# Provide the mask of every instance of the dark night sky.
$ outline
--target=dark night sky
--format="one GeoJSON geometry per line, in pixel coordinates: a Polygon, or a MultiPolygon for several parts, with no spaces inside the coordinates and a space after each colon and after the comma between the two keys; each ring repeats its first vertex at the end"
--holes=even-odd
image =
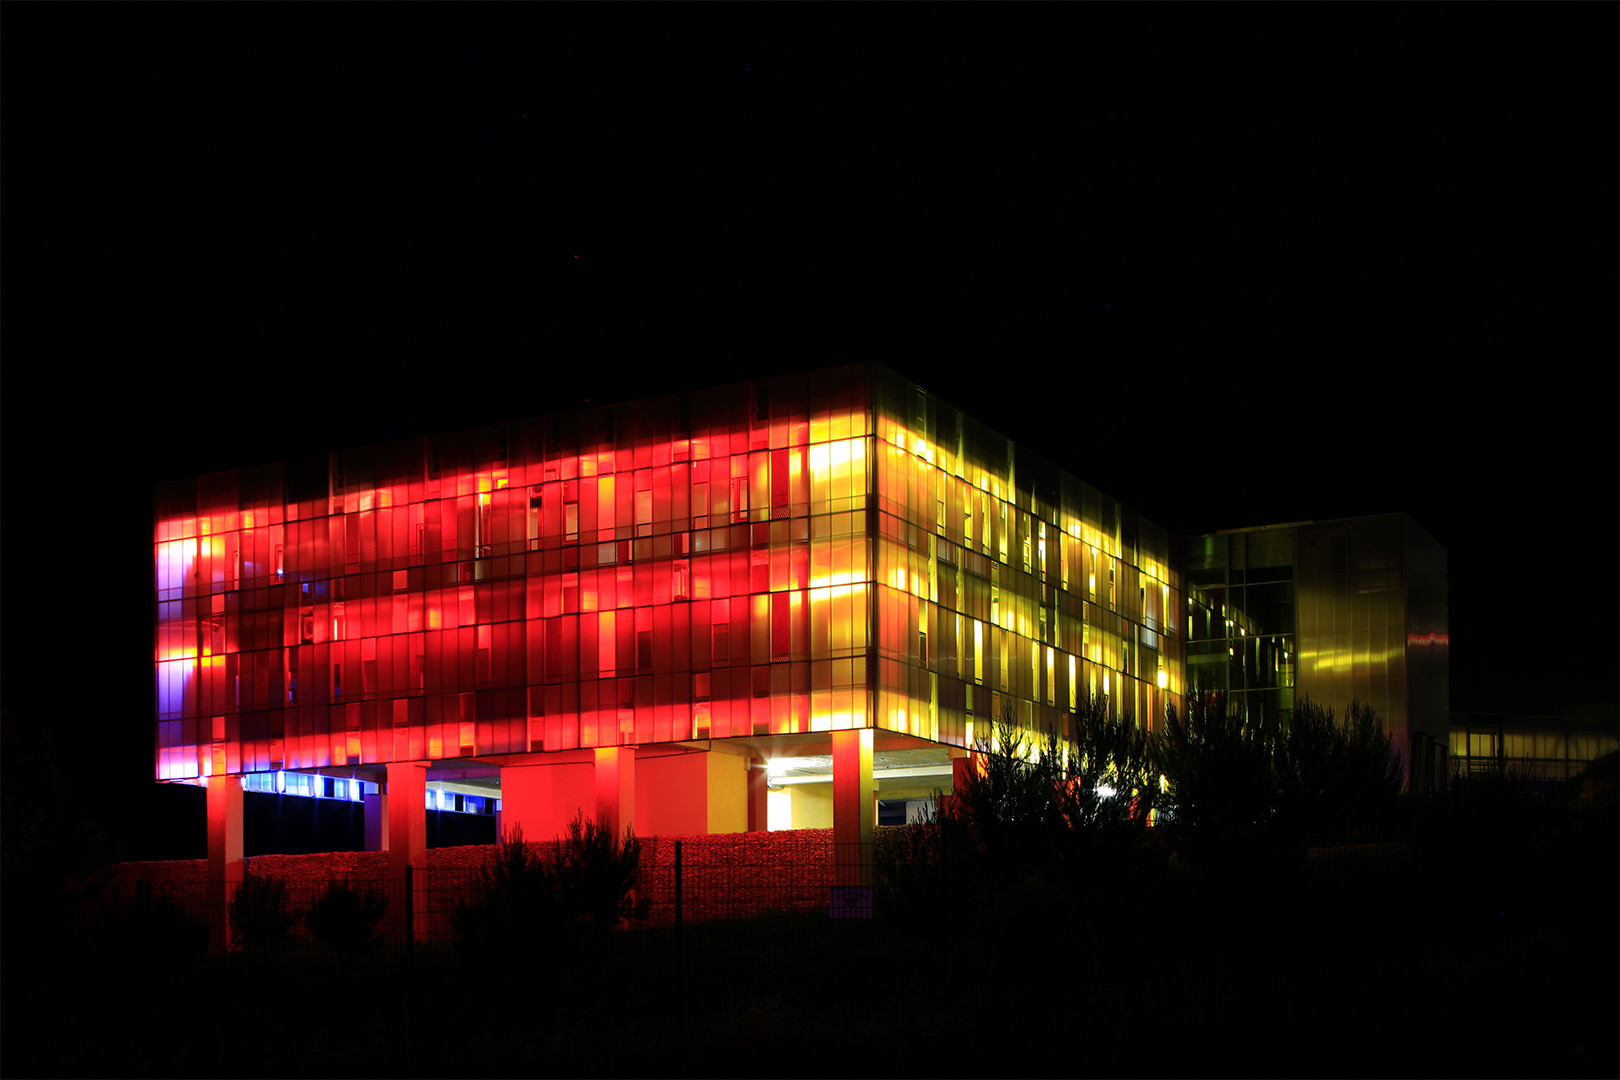
{"type": "Polygon", "coordinates": [[[106,746],[103,783],[144,781],[151,748],[151,485],[157,480],[771,373],[870,359],[887,363],[1172,529],[1188,531],[1406,509],[1449,549],[1454,709],[1543,712],[1616,699],[1616,18],[1614,5],[1121,7],[159,6],[10,5],[4,31],[4,696],[15,717],[53,725],[65,750],[106,746]]]}

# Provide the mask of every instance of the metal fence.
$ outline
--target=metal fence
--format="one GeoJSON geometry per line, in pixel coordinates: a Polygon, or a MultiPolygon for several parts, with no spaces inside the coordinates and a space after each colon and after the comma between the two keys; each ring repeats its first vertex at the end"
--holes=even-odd
{"type": "MultiPolygon", "coordinates": [[[[249,874],[247,882],[226,883],[201,877],[138,878],[107,885],[80,912],[86,930],[109,933],[162,910],[181,913],[198,925],[214,928],[210,944],[215,952],[245,950],[268,954],[318,954],[324,947],[312,929],[309,916],[329,890],[338,887],[382,897],[382,913],[374,925],[374,946],[396,949],[447,944],[453,940],[455,913],[489,889],[487,867],[407,869],[406,878],[351,875],[331,878],[285,877],[249,874]],[[257,897],[246,896],[242,890],[257,890],[257,897]],[[228,935],[221,930],[236,920],[228,935]]],[[[633,898],[645,902],[645,917],[624,921],[621,931],[687,931],[777,933],[810,919],[869,919],[875,915],[873,896],[883,870],[871,861],[870,848],[840,852],[830,842],[818,858],[790,860],[750,858],[747,852],[652,838],[641,842],[640,871],[633,898]]]]}
{"type": "MultiPolygon", "coordinates": [[[[700,933],[708,943],[727,937],[741,948],[760,948],[770,941],[826,932],[829,925],[881,921],[897,912],[883,886],[898,866],[914,899],[926,892],[922,907],[939,906],[932,893],[971,893],[988,883],[964,879],[948,890],[949,867],[908,867],[899,834],[886,842],[840,848],[828,837],[785,854],[765,844],[652,836],[639,840],[639,874],[634,895],[646,905],[645,918],[625,922],[618,933],[674,940],[700,933]]],[[[256,938],[223,934],[229,915],[225,883],[170,875],[112,882],[80,910],[88,931],[113,936],[159,906],[178,911],[197,924],[214,928],[210,944],[216,954],[246,948],[296,959],[333,951],[311,931],[308,915],[336,882],[383,896],[383,912],[375,927],[376,946],[382,950],[441,949],[453,942],[455,914],[487,888],[486,865],[436,866],[413,870],[407,879],[353,873],[339,877],[289,876],[280,878],[282,921],[268,920],[272,933],[256,938]]],[[[1312,843],[1303,853],[1305,864],[1322,868],[1417,859],[1424,823],[1444,831],[1452,817],[1471,820],[1469,793],[1450,792],[1412,802],[1408,816],[1312,843]]],[[[1596,803],[1562,811],[1605,811],[1596,803]]]]}

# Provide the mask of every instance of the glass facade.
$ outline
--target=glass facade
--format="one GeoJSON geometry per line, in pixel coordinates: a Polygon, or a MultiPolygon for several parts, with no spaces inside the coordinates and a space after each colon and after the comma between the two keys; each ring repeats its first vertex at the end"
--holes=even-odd
{"type": "Polygon", "coordinates": [[[1092,693],[1148,722],[1181,699],[1186,602],[1167,533],[884,368],[864,365],[563,414],[162,484],[154,516],[156,778],[166,780],[734,738],[763,739],[871,727],[922,745],[970,746],[1006,704],[1024,727],[1060,726],[1080,698],[1092,693]]]}
{"type": "Polygon", "coordinates": [[[1187,543],[1188,617],[1187,676],[1190,689],[1197,694],[1225,693],[1243,713],[1271,720],[1292,715],[1300,652],[1296,638],[1296,527],[1283,527],[1192,537],[1187,543]]]}
{"type": "Polygon", "coordinates": [[[1184,594],[1167,532],[891,372],[877,368],[875,476],[876,608],[879,672],[876,724],[954,746],[969,746],[988,735],[988,723],[1010,706],[1020,726],[1033,732],[1061,728],[1070,710],[1089,694],[1151,725],[1182,692],[1184,594]]]}
{"type": "Polygon", "coordinates": [[[1193,537],[1186,542],[1189,618],[1188,681],[1197,693],[1223,692],[1249,715],[1286,722],[1299,695],[1340,713],[1353,699],[1372,706],[1386,724],[1413,785],[1425,790],[1445,786],[1449,731],[1449,651],[1445,551],[1406,514],[1228,531],[1193,537]]]}
{"type": "Polygon", "coordinates": [[[1595,760],[1620,748],[1620,739],[1612,712],[1606,718],[1581,720],[1568,717],[1513,716],[1477,714],[1453,714],[1450,735],[1451,770],[1453,778],[1468,779],[1505,775],[1544,790],[1579,775],[1595,760]]]}

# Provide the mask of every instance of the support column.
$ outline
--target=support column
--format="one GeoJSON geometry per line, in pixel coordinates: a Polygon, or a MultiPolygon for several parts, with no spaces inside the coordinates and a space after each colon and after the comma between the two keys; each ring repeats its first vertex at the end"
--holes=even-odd
{"type": "MultiPolygon", "coordinates": [[[[413,900],[417,933],[425,926],[424,914],[426,807],[426,765],[408,763],[389,763],[387,767],[387,787],[389,874],[392,889],[403,889],[406,865],[412,867],[415,896],[413,900]]],[[[399,897],[403,911],[403,893],[399,897]]]]}
{"type": "Polygon", "coordinates": [[[551,840],[554,832],[553,783],[557,768],[531,765],[518,767],[503,767],[501,771],[501,819],[499,823],[499,840],[520,835],[528,843],[551,840]]]}
{"type": "Polygon", "coordinates": [[[389,851],[389,833],[388,810],[389,802],[385,783],[380,783],[378,793],[365,795],[364,802],[365,849],[369,852],[389,851]]]}
{"type": "Polygon", "coordinates": [[[229,946],[229,906],[244,871],[242,818],[243,792],[240,776],[210,776],[206,787],[210,948],[221,952],[229,946]]]}
{"type": "Polygon", "coordinates": [[[958,805],[953,802],[962,796],[973,779],[982,773],[979,756],[973,753],[952,760],[952,771],[953,777],[952,790],[953,808],[958,805]]]}
{"type": "Polygon", "coordinates": [[[834,884],[839,885],[871,885],[872,842],[874,821],[873,732],[870,728],[832,731],[833,784],[834,884]]]}
{"type": "Polygon", "coordinates": [[[768,779],[767,762],[758,758],[751,758],[748,763],[747,782],[747,831],[752,832],[768,831],[768,779]]]}
{"type": "Polygon", "coordinates": [[[627,746],[598,748],[594,752],[594,773],[597,820],[608,826],[615,837],[622,838],[626,830],[634,830],[635,808],[635,748],[627,746]]]}

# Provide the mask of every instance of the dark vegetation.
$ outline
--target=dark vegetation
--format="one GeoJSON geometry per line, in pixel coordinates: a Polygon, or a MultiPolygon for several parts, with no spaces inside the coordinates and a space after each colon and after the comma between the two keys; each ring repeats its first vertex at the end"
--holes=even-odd
{"type": "Polygon", "coordinates": [[[256,873],[249,868],[234,892],[229,903],[229,920],[232,942],[237,948],[260,949],[282,945],[289,941],[297,924],[297,918],[291,909],[287,880],[281,877],[256,873]]]}
{"type": "Polygon", "coordinates": [[[650,898],[638,894],[640,848],[633,834],[617,837],[609,826],[577,816],[566,835],[548,845],[529,844],[517,829],[492,848],[490,859],[473,880],[467,899],[455,908],[451,921],[456,951],[478,969],[527,980],[530,976],[550,972],[559,954],[573,952],[583,935],[596,936],[646,919],[650,898]]]}
{"type": "Polygon", "coordinates": [[[1093,703],[1072,718],[1066,739],[1000,726],[975,778],[931,823],[880,832],[876,919],[774,914],[729,924],[635,929],[654,884],[636,879],[635,842],[580,820],[558,844],[501,843],[454,915],[455,943],[418,943],[410,969],[399,946],[373,949],[384,900],[356,885],[335,885],[302,910],[272,878],[247,878],[235,898],[245,949],[208,957],[205,930],[179,907],[141,891],[110,904],[79,903],[79,920],[55,923],[44,963],[8,945],[6,1067],[17,1074],[227,1075],[321,1070],[394,1075],[481,1073],[824,1075],[840,1072],[1375,1075],[1444,1074],[1613,1076],[1619,1063],[1615,857],[1620,848],[1613,760],[1548,793],[1507,772],[1430,797],[1400,795],[1394,759],[1374,717],[1354,705],[1340,719],[1306,702],[1285,730],[1251,724],[1211,699],[1171,719],[1152,737],[1093,703]],[[44,1037],[65,1014],[85,1017],[70,1039],[44,1037]],[[316,944],[274,948],[302,920],[316,944]]]}
{"type": "Polygon", "coordinates": [[[1160,734],[1149,734],[1128,715],[1110,716],[1103,701],[1089,701],[1071,716],[1068,738],[1049,731],[1033,741],[1005,715],[981,747],[980,766],[962,791],[944,801],[936,821],[914,830],[886,860],[880,895],[893,911],[908,910],[924,919],[929,895],[992,911],[1032,901],[1106,903],[1109,897],[1139,897],[1143,889],[1164,883],[1172,871],[1224,881],[1261,878],[1296,869],[1312,846],[1384,837],[1395,824],[1402,782],[1399,758],[1373,712],[1353,702],[1343,721],[1306,699],[1287,730],[1228,712],[1223,697],[1193,703],[1184,717],[1171,710],[1160,734]]]}
{"type": "Polygon", "coordinates": [[[347,954],[363,953],[377,944],[377,927],[387,908],[386,894],[379,888],[362,886],[341,880],[332,882],[311,906],[303,919],[313,939],[338,953],[347,954]]]}
{"type": "Polygon", "coordinates": [[[91,952],[103,958],[109,969],[116,972],[149,971],[161,982],[164,973],[193,971],[203,963],[208,950],[208,928],[181,905],[162,895],[154,895],[141,883],[133,897],[109,905],[104,918],[90,928],[87,935],[91,952]]]}

